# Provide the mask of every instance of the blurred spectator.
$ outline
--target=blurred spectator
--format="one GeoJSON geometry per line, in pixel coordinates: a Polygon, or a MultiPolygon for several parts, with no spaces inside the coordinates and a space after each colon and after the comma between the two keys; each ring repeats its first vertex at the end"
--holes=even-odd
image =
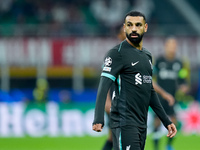
{"type": "Polygon", "coordinates": [[[0,0],[0,12],[4,13],[9,11],[13,0],[0,0]]]}
{"type": "Polygon", "coordinates": [[[36,87],[33,91],[33,96],[35,101],[38,102],[46,102],[48,99],[48,83],[46,79],[40,78],[38,79],[37,79],[36,83],[36,87]]]}
{"type": "Polygon", "coordinates": [[[26,23],[35,23],[37,22],[37,18],[36,14],[37,10],[36,3],[34,1],[28,0],[17,0],[13,1],[13,2],[11,6],[11,13],[13,18],[16,22],[17,23],[21,24],[26,23]]]}
{"type": "Polygon", "coordinates": [[[61,2],[56,2],[53,8],[52,9],[52,16],[54,21],[60,23],[65,23],[69,20],[69,16],[68,7],[67,7],[61,2]]]}
{"type": "Polygon", "coordinates": [[[91,5],[90,8],[92,13],[93,11],[93,14],[99,22],[99,24],[101,24],[104,26],[106,26],[102,28],[105,30],[105,28],[108,29],[103,32],[107,32],[109,30],[115,30],[112,32],[116,31],[115,28],[121,25],[123,21],[124,18],[123,17],[128,10],[129,6],[129,2],[126,0],[93,0],[95,1],[91,1],[91,5]]]}
{"type": "Polygon", "coordinates": [[[37,17],[40,23],[44,24],[45,23],[51,23],[53,19],[51,18],[53,18],[51,12],[50,14],[51,10],[51,6],[54,5],[50,2],[48,2],[48,3],[43,0],[44,1],[37,1],[36,4],[38,9],[37,10],[37,17]]]}
{"type": "Polygon", "coordinates": [[[84,24],[85,26],[85,22],[84,17],[81,11],[77,6],[76,4],[71,4],[68,6],[69,16],[70,17],[69,20],[71,22],[68,22],[67,27],[70,29],[68,30],[76,34],[77,35],[81,35],[86,31],[84,31],[85,29],[84,24]]]}
{"type": "Polygon", "coordinates": [[[151,17],[153,10],[154,12],[154,6],[155,8],[153,0],[129,0],[134,2],[132,2],[132,7],[131,9],[138,11],[143,12],[143,15],[144,13],[147,19],[147,22],[151,19],[152,15],[151,17]]]}
{"type": "MultiPolygon", "coordinates": [[[[166,34],[175,30],[175,32],[179,33],[180,29],[180,24],[187,27],[187,21],[182,17],[181,13],[176,10],[177,8],[173,7],[170,2],[166,1],[165,0],[164,5],[165,9],[162,9],[163,5],[163,2],[156,2],[155,4],[153,0],[80,0],[21,0],[0,0],[0,24],[1,22],[0,31],[0,35],[19,35],[23,36],[26,35],[33,36],[31,35],[39,36],[43,35],[52,36],[62,35],[66,36],[77,35],[90,35],[91,33],[97,35],[101,34],[106,36],[115,33],[117,27],[121,25],[123,18],[124,14],[133,9],[135,10],[142,11],[146,16],[148,23],[154,21],[154,25],[153,26],[154,32],[162,31],[166,34]],[[174,20],[177,25],[173,30],[167,26],[162,25],[162,22],[166,24],[166,20],[168,24],[173,23],[174,20]],[[174,12],[171,17],[167,10],[174,12]],[[179,30],[176,30],[177,27],[179,30]],[[23,27],[20,25],[24,25],[23,27]]],[[[182,30],[180,31],[189,34],[197,34],[192,28],[188,28],[188,30],[182,30]]],[[[198,6],[196,1],[191,1],[190,4],[195,7],[193,9],[199,13],[199,9],[194,9],[198,6]]]]}

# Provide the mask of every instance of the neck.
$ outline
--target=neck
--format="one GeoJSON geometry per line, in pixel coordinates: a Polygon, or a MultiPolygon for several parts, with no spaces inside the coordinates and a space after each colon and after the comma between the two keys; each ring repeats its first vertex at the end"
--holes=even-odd
{"type": "Polygon", "coordinates": [[[175,56],[174,55],[170,55],[166,54],[165,58],[170,61],[173,60],[174,60],[175,56]]]}
{"type": "Polygon", "coordinates": [[[142,50],[143,40],[141,40],[141,42],[137,44],[133,44],[127,37],[126,39],[129,44],[137,49],[142,50]]]}

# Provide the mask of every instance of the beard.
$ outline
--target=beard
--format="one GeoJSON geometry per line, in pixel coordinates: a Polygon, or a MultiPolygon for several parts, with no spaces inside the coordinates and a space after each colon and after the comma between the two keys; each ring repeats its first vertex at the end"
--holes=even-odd
{"type": "Polygon", "coordinates": [[[126,36],[132,44],[136,45],[140,45],[139,44],[141,41],[143,37],[144,33],[141,34],[141,35],[135,32],[133,32],[129,34],[127,33],[126,32],[126,36]],[[136,38],[132,38],[131,36],[133,35],[137,35],[139,37],[136,38]]]}

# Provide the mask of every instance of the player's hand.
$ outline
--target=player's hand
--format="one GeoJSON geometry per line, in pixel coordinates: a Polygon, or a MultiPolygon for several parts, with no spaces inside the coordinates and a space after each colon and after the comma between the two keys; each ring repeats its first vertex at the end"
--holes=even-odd
{"type": "Polygon", "coordinates": [[[97,132],[101,132],[103,128],[102,124],[94,124],[93,126],[93,130],[97,132]]]}
{"type": "Polygon", "coordinates": [[[170,106],[171,106],[175,103],[175,99],[174,98],[171,94],[167,93],[166,93],[162,95],[163,98],[167,100],[170,106]]]}
{"type": "Polygon", "coordinates": [[[171,124],[167,126],[168,130],[167,138],[168,137],[170,137],[171,138],[175,136],[177,132],[176,126],[172,123],[173,124],[171,124]]]}

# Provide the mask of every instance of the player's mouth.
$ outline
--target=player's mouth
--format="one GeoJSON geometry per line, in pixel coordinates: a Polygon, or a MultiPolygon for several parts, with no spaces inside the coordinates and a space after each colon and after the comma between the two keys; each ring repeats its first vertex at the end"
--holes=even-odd
{"type": "Polygon", "coordinates": [[[140,36],[136,33],[132,33],[130,34],[132,38],[138,38],[140,36]]]}

